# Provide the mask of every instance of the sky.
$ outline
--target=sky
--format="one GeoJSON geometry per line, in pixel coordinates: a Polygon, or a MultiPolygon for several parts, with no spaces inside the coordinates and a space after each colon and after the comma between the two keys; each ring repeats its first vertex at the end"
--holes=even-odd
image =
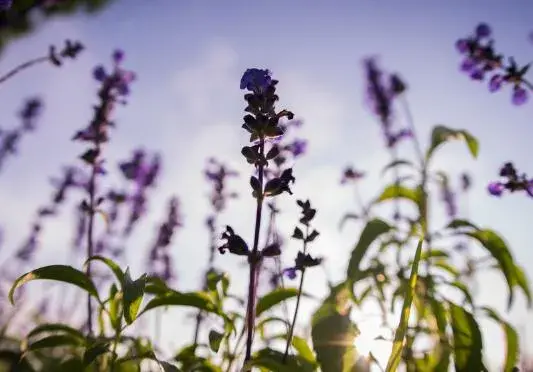
{"type": "MultiPolygon", "coordinates": [[[[207,236],[203,223],[208,210],[207,189],[202,170],[208,157],[214,156],[239,170],[246,180],[250,170],[240,154],[240,148],[248,143],[246,133],[240,128],[244,106],[238,80],[248,67],[270,68],[278,81],[279,108],[288,108],[306,123],[298,135],[309,140],[309,152],[294,165],[296,198],[310,198],[319,211],[314,223],[321,233],[311,250],[326,257],[328,275],[334,280],[342,279],[348,256],[361,231],[361,224],[348,224],[342,232],[337,227],[344,213],[356,209],[352,190],[338,186],[342,170],[348,163],[370,174],[360,186],[362,197],[367,201],[376,196],[385,184],[379,170],[390,160],[383,148],[379,125],[365,104],[362,59],[376,55],[384,69],[397,72],[409,83],[408,99],[423,147],[427,145],[431,129],[437,123],[468,130],[480,140],[479,158],[472,160],[463,144],[451,144],[440,150],[433,167],[450,172],[456,185],[460,173],[467,170],[475,180],[467,203],[459,210],[480,226],[493,228],[505,237],[517,260],[533,279],[533,254],[529,243],[533,237],[528,218],[532,201],[520,193],[499,199],[488,196],[485,185],[496,177],[499,167],[511,159],[522,172],[533,173],[529,160],[533,102],[518,108],[511,105],[509,90],[491,95],[485,85],[473,82],[459,72],[460,57],[453,46],[456,40],[469,34],[481,20],[494,28],[498,49],[515,56],[517,61],[527,63],[533,52],[528,36],[532,29],[533,2],[516,2],[512,7],[503,2],[471,1],[422,2],[404,1],[400,4],[340,1],[334,3],[294,1],[245,2],[183,1],[162,0],[149,2],[118,1],[99,15],[90,17],[84,15],[47,22],[34,34],[10,45],[0,59],[0,72],[46,52],[49,44],[60,45],[65,38],[79,39],[88,47],[81,56],[58,70],[45,64],[29,70],[0,86],[1,122],[3,129],[18,125],[16,114],[27,96],[42,95],[46,106],[36,134],[22,139],[19,156],[8,161],[0,176],[0,224],[4,231],[1,261],[5,260],[27,235],[36,208],[50,198],[49,176],[57,175],[61,166],[73,163],[82,146],[70,141],[71,135],[89,121],[97,87],[90,74],[96,64],[110,65],[110,53],[117,47],[127,52],[124,66],[138,74],[127,106],[118,108],[115,115],[118,126],[106,154],[110,163],[127,158],[135,147],[162,152],[165,162],[157,192],[150,197],[150,212],[143,225],[128,242],[127,257],[133,272],[140,275],[158,222],[164,216],[169,195],[180,196],[185,225],[172,244],[179,290],[192,290],[198,287],[207,257],[207,236]]],[[[37,258],[38,264],[69,263],[73,211],[65,208],[62,219],[47,223],[37,258]]],[[[242,194],[222,216],[223,224],[230,224],[249,242],[253,236],[253,205],[246,181],[232,181],[229,186],[242,194]]],[[[504,280],[497,274],[483,273],[478,283],[478,300],[503,312],[507,294],[504,280]]],[[[171,310],[163,316],[162,340],[170,348],[179,346],[192,337],[192,327],[183,324],[182,312],[171,310]]],[[[386,360],[391,346],[371,341],[379,333],[379,321],[355,310],[362,334],[360,348],[369,348],[382,360],[386,360]]],[[[504,354],[499,327],[482,321],[487,355],[498,366],[504,354]]],[[[217,265],[233,273],[233,285],[244,288],[247,276],[238,258],[227,255],[217,258],[217,265]]],[[[524,311],[525,301],[520,295],[509,317],[516,326],[532,323],[523,334],[533,338],[532,313],[524,311]]],[[[282,196],[281,204],[286,212],[280,219],[285,233],[290,234],[298,215],[293,197],[282,196]]],[[[324,275],[318,272],[303,287],[317,295],[326,291],[324,275]]],[[[288,265],[298,250],[298,244],[291,242],[282,258],[288,265]]],[[[304,325],[317,302],[305,301],[301,318],[304,325]]],[[[435,226],[446,224],[443,212],[434,212],[435,226]]],[[[412,157],[409,145],[403,144],[401,153],[412,157]]]]}

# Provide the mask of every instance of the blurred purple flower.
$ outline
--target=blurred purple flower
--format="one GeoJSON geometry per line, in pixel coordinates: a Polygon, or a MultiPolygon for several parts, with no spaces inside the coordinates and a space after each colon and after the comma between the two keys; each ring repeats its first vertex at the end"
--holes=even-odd
{"type": "Polygon", "coordinates": [[[505,188],[505,185],[501,182],[491,182],[490,184],[489,182],[488,189],[489,193],[494,196],[501,196],[505,188]]]}
{"type": "Polygon", "coordinates": [[[345,184],[349,182],[352,182],[357,181],[365,176],[365,173],[360,171],[355,170],[351,167],[347,167],[344,171],[341,180],[340,184],[345,184]]]}
{"type": "Polygon", "coordinates": [[[289,278],[289,279],[294,280],[297,276],[297,269],[294,267],[290,267],[292,268],[287,268],[283,270],[283,274],[289,278]]]}
{"type": "Polygon", "coordinates": [[[475,33],[478,38],[485,38],[490,36],[491,34],[491,29],[489,25],[485,23],[480,23],[476,28],[475,33]]]}
{"type": "Polygon", "coordinates": [[[521,105],[527,102],[528,98],[528,93],[525,89],[518,85],[515,85],[514,90],[513,88],[512,100],[513,104],[517,105],[521,105]]]}

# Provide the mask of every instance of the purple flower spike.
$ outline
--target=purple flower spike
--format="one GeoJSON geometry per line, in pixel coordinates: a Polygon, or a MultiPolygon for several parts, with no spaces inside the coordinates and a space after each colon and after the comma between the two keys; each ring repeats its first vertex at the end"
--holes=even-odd
{"type": "Polygon", "coordinates": [[[93,76],[97,81],[102,82],[107,78],[107,74],[104,67],[101,65],[100,65],[96,67],[95,68],[93,71],[93,76]]]}
{"type": "Polygon", "coordinates": [[[489,90],[490,92],[494,92],[498,91],[501,87],[503,82],[503,77],[504,76],[497,74],[490,79],[489,86],[489,90]]]}
{"type": "Polygon", "coordinates": [[[491,28],[485,23],[480,23],[476,28],[476,32],[475,30],[476,35],[478,38],[482,38],[489,37],[491,33],[491,28]]]}
{"type": "Polygon", "coordinates": [[[124,51],[120,50],[121,49],[117,49],[113,52],[112,57],[113,60],[116,64],[120,64],[124,59],[124,51]]]}
{"type": "Polygon", "coordinates": [[[513,88],[512,103],[518,106],[523,104],[527,102],[528,98],[528,92],[523,88],[517,85],[513,88]]]}
{"type": "Polygon", "coordinates": [[[496,196],[501,196],[505,188],[505,185],[501,182],[493,182],[488,185],[488,190],[491,195],[496,196]]]}

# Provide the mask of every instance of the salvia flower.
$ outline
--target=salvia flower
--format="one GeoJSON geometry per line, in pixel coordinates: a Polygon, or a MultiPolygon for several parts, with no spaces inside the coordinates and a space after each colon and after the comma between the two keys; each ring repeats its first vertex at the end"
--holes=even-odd
{"type": "Polygon", "coordinates": [[[233,229],[229,226],[227,226],[225,231],[222,235],[222,239],[227,241],[223,245],[218,248],[219,252],[223,254],[227,251],[233,254],[247,256],[249,255],[249,249],[247,244],[241,236],[235,234],[233,229]]]}
{"type": "Polygon", "coordinates": [[[250,68],[246,70],[241,79],[240,85],[240,89],[244,90],[245,89],[252,92],[260,92],[264,91],[269,88],[272,83],[271,72],[267,69],[250,68]]]}
{"type": "Polygon", "coordinates": [[[526,174],[519,174],[512,162],[507,162],[500,170],[500,174],[501,180],[492,182],[487,187],[488,193],[494,196],[501,196],[506,191],[513,193],[513,192],[522,191],[526,192],[529,196],[533,197],[533,179],[529,179],[526,174]]]}
{"type": "Polygon", "coordinates": [[[379,68],[375,58],[368,58],[364,61],[367,89],[367,99],[370,105],[371,109],[379,118],[387,147],[392,148],[402,139],[412,137],[411,131],[407,129],[393,130],[393,102],[395,98],[406,90],[406,86],[398,75],[387,75],[379,68]]]}
{"type": "Polygon", "coordinates": [[[472,80],[485,81],[488,77],[488,88],[490,92],[496,92],[502,89],[503,86],[508,85],[512,86],[512,102],[516,105],[522,105],[527,102],[529,94],[528,90],[533,89],[533,86],[525,80],[525,76],[528,71],[530,65],[519,66],[511,56],[506,64],[504,61],[504,56],[496,52],[494,46],[494,40],[490,38],[492,32],[489,26],[484,23],[480,23],[476,28],[473,34],[461,39],[456,42],[456,48],[463,57],[460,67],[462,71],[468,74],[472,80]]]}

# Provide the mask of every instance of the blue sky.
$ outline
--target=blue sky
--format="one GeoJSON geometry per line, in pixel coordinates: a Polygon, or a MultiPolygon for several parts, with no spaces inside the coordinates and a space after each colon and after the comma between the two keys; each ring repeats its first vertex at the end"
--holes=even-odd
{"type": "MultiPolygon", "coordinates": [[[[249,169],[241,160],[240,149],[246,142],[246,135],[240,127],[244,99],[238,85],[241,74],[248,67],[270,68],[279,82],[280,105],[289,108],[306,121],[300,135],[310,140],[309,154],[294,166],[297,182],[293,188],[298,198],[311,198],[319,210],[315,223],[322,233],[313,250],[328,257],[328,269],[333,278],[340,279],[345,269],[347,256],[361,229],[356,223],[340,233],[336,227],[345,210],[354,209],[352,191],[337,186],[342,168],[349,163],[372,174],[360,189],[367,201],[385,185],[378,172],[388,161],[378,125],[364,103],[364,82],[360,60],[376,54],[384,68],[399,72],[408,82],[410,104],[423,145],[427,144],[431,127],[437,123],[470,130],[481,142],[479,158],[473,161],[460,143],[444,147],[433,167],[445,169],[455,176],[466,170],[473,174],[474,184],[467,208],[469,217],[479,225],[492,227],[506,237],[518,262],[533,276],[532,232],[528,219],[531,200],[520,194],[497,200],[486,195],[485,184],[495,177],[503,161],[513,160],[522,171],[533,173],[529,162],[533,102],[520,108],[510,105],[510,91],[490,95],[484,85],[474,83],[458,71],[460,59],[454,48],[454,41],[470,32],[481,20],[489,23],[495,31],[498,49],[515,56],[518,62],[529,62],[533,48],[527,37],[532,29],[533,4],[522,1],[511,7],[503,2],[453,1],[430,4],[403,0],[402,5],[340,1],[334,4],[302,1],[222,2],[161,0],[149,2],[119,1],[97,17],[82,16],[47,23],[35,34],[9,46],[1,59],[0,72],[46,51],[49,44],[60,44],[66,37],[83,41],[88,48],[79,59],[58,70],[44,65],[28,71],[0,87],[1,119],[3,128],[17,125],[16,113],[25,97],[36,94],[44,96],[46,106],[37,134],[22,140],[19,157],[10,160],[0,176],[0,224],[5,229],[3,256],[23,241],[36,207],[47,200],[51,191],[47,180],[79,153],[80,145],[68,141],[73,133],[88,122],[97,87],[90,75],[94,64],[108,64],[110,52],[118,46],[126,51],[125,66],[138,74],[128,106],[117,109],[116,118],[119,125],[107,153],[110,160],[126,158],[135,146],[161,151],[166,161],[158,193],[150,200],[150,215],[126,248],[130,266],[139,274],[158,220],[164,215],[166,198],[175,193],[182,199],[186,228],[178,234],[173,250],[181,289],[193,289],[200,279],[207,253],[203,222],[208,206],[202,172],[206,158],[213,155],[229,163],[246,175],[249,169]]],[[[47,224],[38,258],[40,263],[67,263],[69,256],[65,241],[71,234],[70,210],[66,209],[62,220],[47,224]]],[[[232,184],[243,195],[224,216],[224,222],[232,225],[247,239],[252,239],[252,218],[254,205],[248,198],[247,182],[232,184]]],[[[507,289],[499,276],[485,274],[479,282],[479,299],[502,310],[507,289]]],[[[487,354],[497,364],[503,354],[498,327],[482,323],[488,339],[487,354]]],[[[165,315],[166,326],[162,337],[171,345],[181,345],[192,330],[184,332],[183,339],[174,337],[179,311],[165,315]]],[[[229,270],[242,270],[234,278],[235,285],[244,284],[245,274],[234,257],[223,256],[217,263],[229,270]]],[[[286,214],[282,219],[289,234],[298,215],[291,199],[283,196],[286,214]]],[[[519,326],[532,318],[522,309],[525,303],[520,297],[510,318],[519,326]]],[[[365,338],[372,339],[378,323],[368,319],[359,325],[365,338]]],[[[307,283],[309,289],[325,288],[321,273],[307,283]]],[[[387,357],[389,345],[372,346],[376,354],[387,357]]],[[[289,263],[297,248],[292,242],[285,258],[289,263]]],[[[435,213],[435,225],[445,224],[444,214],[435,213]]],[[[308,312],[315,304],[307,303],[303,308],[308,312]]],[[[408,144],[401,148],[409,156],[408,144]]],[[[309,312],[302,314],[302,324],[309,312]]]]}

